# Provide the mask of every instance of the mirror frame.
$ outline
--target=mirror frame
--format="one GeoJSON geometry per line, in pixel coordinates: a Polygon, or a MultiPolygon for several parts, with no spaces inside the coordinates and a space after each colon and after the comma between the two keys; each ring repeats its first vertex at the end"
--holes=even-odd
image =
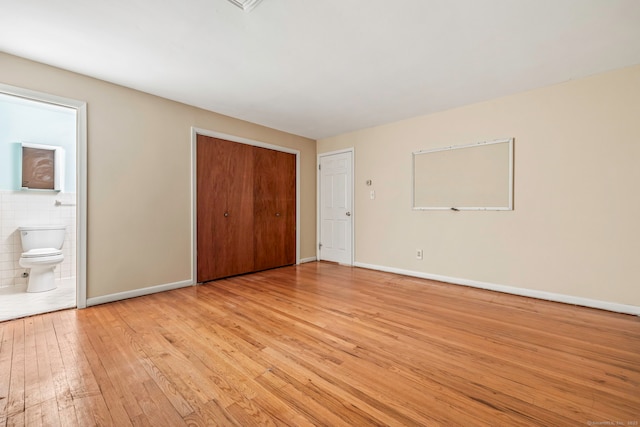
{"type": "MultiPolygon", "coordinates": [[[[416,151],[412,153],[412,210],[449,210],[453,211],[470,210],[485,210],[483,211],[496,210],[500,211],[509,210],[513,210],[514,176],[514,138],[506,138],[490,141],[486,141],[463,145],[459,145],[443,147],[432,149],[416,151]],[[506,201],[505,205],[493,206],[482,205],[478,206],[464,204],[456,206],[438,206],[434,205],[420,206],[416,206],[416,158],[419,156],[428,155],[432,153],[454,150],[462,150],[470,148],[478,148],[496,144],[507,144],[508,148],[508,176],[504,177],[505,182],[508,193],[506,195],[506,201]]],[[[460,165],[460,167],[465,167],[465,165],[460,165]]]]}

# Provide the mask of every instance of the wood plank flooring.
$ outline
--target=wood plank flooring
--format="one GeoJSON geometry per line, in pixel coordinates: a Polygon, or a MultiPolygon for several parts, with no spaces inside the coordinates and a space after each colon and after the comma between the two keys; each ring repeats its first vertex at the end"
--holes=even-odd
{"type": "Polygon", "coordinates": [[[640,317],[630,316],[327,263],[308,263],[80,310],[69,310],[0,323],[0,425],[67,426],[293,425],[354,426],[389,425],[442,426],[523,426],[640,425],[640,317]]]}

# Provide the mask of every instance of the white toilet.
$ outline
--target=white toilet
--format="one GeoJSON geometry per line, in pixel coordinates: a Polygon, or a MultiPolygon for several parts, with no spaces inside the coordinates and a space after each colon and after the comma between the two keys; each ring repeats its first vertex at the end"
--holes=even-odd
{"type": "Polygon", "coordinates": [[[30,269],[28,280],[27,292],[42,292],[52,290],[56,288],[54,272],[56,265],[60,264],[64,259],[62,248],[64,242],[66,226],[62,225],[56,225],[52,226],[33,226],[19,227],[23,251],[18,263],[21,267],[30,269]]]}

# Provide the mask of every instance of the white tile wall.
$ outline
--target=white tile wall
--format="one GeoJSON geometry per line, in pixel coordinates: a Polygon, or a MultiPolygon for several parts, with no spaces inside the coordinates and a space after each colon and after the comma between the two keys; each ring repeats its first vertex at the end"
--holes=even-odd
{"type": "Polygon", "coordinates": [[[55,201],[59,200],[66,204],[76,204],[76,197],[75,193],[58,193],[27,191],[0,191],[0,287],[23,285],[27,281],[21,276],[26,270],[18,265],[22,249],[18,227],[30,225],[45,225],[62,224],[67,226],[63,249],[64,259],[63,263],[57,266],[55,272],[57,279],[62,279],[75,277],[76,265],[76,206],[56,206],[55,201]]]}

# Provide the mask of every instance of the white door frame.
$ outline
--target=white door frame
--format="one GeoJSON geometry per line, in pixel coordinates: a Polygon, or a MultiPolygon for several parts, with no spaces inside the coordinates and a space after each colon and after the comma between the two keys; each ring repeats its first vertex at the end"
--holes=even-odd
{"type": "Polygon", "coordinates": [[[0,92],[6,94],[36,101],[75,109],[77,113],[76,118],[76,232],[76,306],[81,309],[87,306],[87,295],[86,270],[87,260],[86,256],[87,234],[87,106],[86,102],[4,84],[0,84],[0,92]]]}
{"type": "Polygon", "coordinates": [[[249,139],[237,136],[195,127],[191,127],[191,168],[192,172],[191,183],[192,213],[192,252],[191,256],[192,266],[192,280],[193,284],[197,284],[197,174],[197,135],[202,135],[269,149],[296,155],[296,264],[300,264],[300,166],[300,151],[298,150],[249,139]]]}
{"type": "Polygon", "coordinates": [[[321,177],[320,164],[321,158],[333,155],[347,153],[351,153],[351,194],[352,202],[351,211],[352,215],[351,216],[352,225],[351,230],[351,259],[349,265],[353,265],[355,261],[355,187],[355,182],[354,178],[355,174],[355,151],[353,147],[345,149],[337,150],[329,152],[321,153],[317,155],[317,163],[316,167],[317,177],[317,190],[316,188],[317,196],[317,213],[316,254],[316,259],[321,261],[320,253],[320,249],[319,245],[321,240],[321,205],[322,201],[321,197],[321,177]]]}

